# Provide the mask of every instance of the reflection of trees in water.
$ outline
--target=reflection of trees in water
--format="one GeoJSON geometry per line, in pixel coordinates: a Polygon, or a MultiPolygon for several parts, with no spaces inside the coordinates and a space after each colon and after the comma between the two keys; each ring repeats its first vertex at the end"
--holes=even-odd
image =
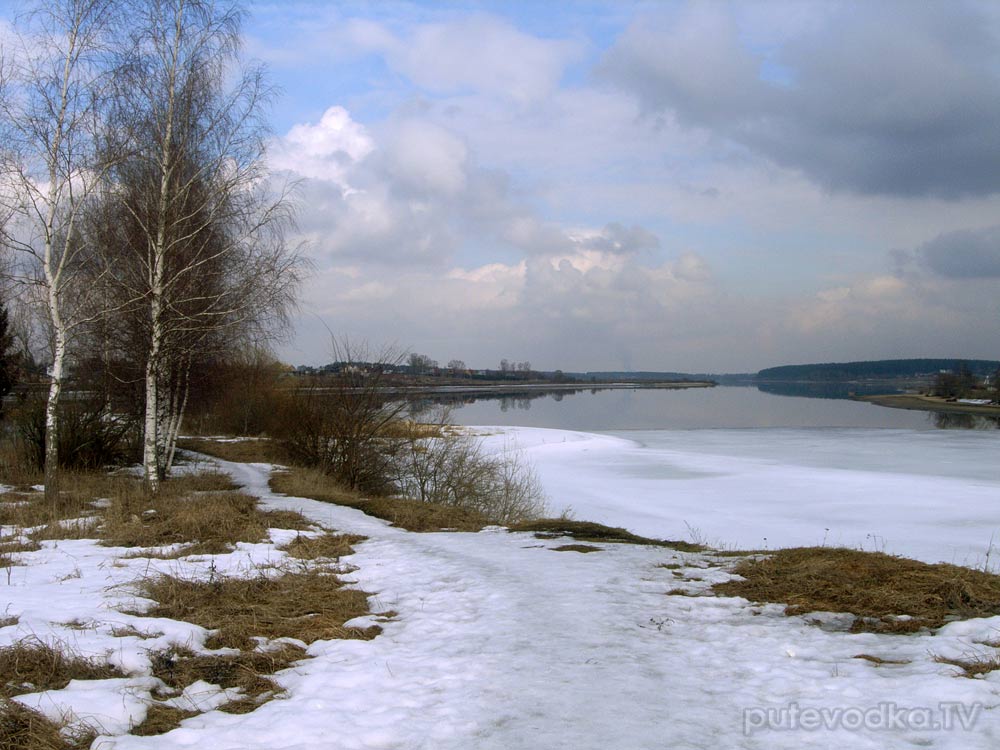
{"type": "Polygon", "coordinates": [[[1000,429],[1000,417],[979,415],[967,413],[945,412],[934,412],[933,416],[935,427],[939,429],[984,430],[1000,429]]]}
{"type": "Polygon", "coordinates": [[[512,410],[531,410],[532,402],[538,399],[550,398],[557,402],[561,401],[567,396],[585,392],[596,393],[601,389],[560,389],[558,390],[538,390],[501,393],[500,392],[471,394],[467,393],[449,394],[427,394],[416,397],[410,397],[408,408],[411,419],[418,419],[429,411],[445,407],[459,408],[463,406],[483,401],[498,401],[501,412],[512,410]]]}

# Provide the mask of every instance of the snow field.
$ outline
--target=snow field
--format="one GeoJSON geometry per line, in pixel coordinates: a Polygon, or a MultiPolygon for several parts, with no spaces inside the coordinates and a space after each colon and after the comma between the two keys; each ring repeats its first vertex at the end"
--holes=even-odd
{"type": "MultiPolygon", "coordinates": [[[[134,604],[122,585],[154,569],[245,573],[280,556],[271,544],[243,545],[232,554],[180,561],[123,560],[122,552],[83,541],[48,543],[13,570],[6,609],[21,622],[0,630],[0,644],[31,634],[61,640],[83,654],[106,654],[139,676],[19,698],[53,715],[67,712],[101,721],[108,731],[94,746],[111,750],[186,748],[316,750],[331,748],[592,748],[629,750],[643,748],[992,748],[1000,745],[1000,672],[974,680],[956,676],[956,668],[933,661],[935,656],[960,657],[990,650],[980,642],[1000,638],[1000,616],[950,624],[933,635],[897,636],[850,633],[808,625],[807,618],[783,616],[780,605],[754,606],[742,599],[697,596],[728,575],[711,555],[685,554],[662,548],[608,545],[593,555],[550,550],[568,540],[545,540],[491,528],[480,533],[409,534],[353,509],[272,494],[266,485],[270,466],[218,463],[268,508],[297,510],[321,525],[369,537],[346,562],[357,568],[346,577],[373,594],[372,611],[398,613],[373,641],[319,641],[308,647],[311,658],[276,676],[289,694],[241,717],[212,711],[185,721],[179,729],[158,737],[108,736],[140,715],[149,680],[141,676],[146,650],[174,643],[202,643],[206,632],[188,624],[120,615],[115,607],[134,604]],[[976,713],[974,728],[928,729],[919,727],[783,729],[777,712],[770,728],[757,725],[764,709],[808,708],[854,712],[879,710],[880,706],[937,711],[941,701],[956,702],[976,713]],[[109,632],[116,624],[163,632],[154,639],[114,638],[109,632]],[[908,663],[880,666],[854,657],[861,653],[908,663]],[[96,622],[96,629],[76,630],[59,625],[73,619],[96,622]],[[667,595],[678,587],[695,596],[667,595]]],[[[587,460],[576,466],[582,478],[565,497],[587,490],[587,467],[616,459],[629,443],[618,438],[566,435],[566,442],[587,460]]],[[[518,435],[548,485],[554,481],[542,441],[532,445],[529,435],[518,435]]],[[[577,498],[578,517],[601,521],[582,511],[577,498]]]]}

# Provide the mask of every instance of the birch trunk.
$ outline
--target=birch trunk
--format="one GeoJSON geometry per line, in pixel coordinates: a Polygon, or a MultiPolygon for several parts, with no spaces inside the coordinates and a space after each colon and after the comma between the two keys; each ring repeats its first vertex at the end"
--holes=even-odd
{"type": "Polygon", "coordinates": [[[54,359],[46,407],[45,430],[45,455],[44,476],[45,500],[50,505],[55,503],[59,496],[59,423],[58,406],[63,386],[64,365],[66,348],[66,336],[61,325],[56,327],[54,345],[54,359]]]}
{"type": "MultiPolygon", "coordinates": [[[[159,285],[154,282],[151,304],[151,335],[145,371],[145,404],[144,419],[143,464],[145,482],[152,492],[158,492],[160,484],[160,473],[159,454],[160,450],[159,431],[159,386],[162,378],[161,347],[162,338],[161,297],[156,290],[163,284],[161,279],[159,285]]],[[[158,268],[154,268],[154,276],[160,276],[158,268]]]]}
{"type": "Polygon", "coordinates": [[[190,374],[191,362],[189,357],[180,376],[181,381],[175,390],[171,415],[168,421],[168,433],[165,440],[166,455],[165,468],[166,472],[171,471],[176,451],[176,445],[183,417],[188,401],[190,389],[190,374]]]}

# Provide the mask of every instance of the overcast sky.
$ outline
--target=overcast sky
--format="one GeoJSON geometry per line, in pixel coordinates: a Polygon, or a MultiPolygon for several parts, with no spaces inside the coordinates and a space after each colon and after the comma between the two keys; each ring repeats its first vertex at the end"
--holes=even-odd
{"type": "Polygon", "coordinates": [[[281,349],[282,358],[297,364],[330,361],[327,324],[334,332],[486,368],[507,359],[531,361],[536,368],[746,371],[783,363],[920,356],[1000,357],[1000,3],[992,2],[557,2],[317,2],[251,2],[246,51],[266,63],[283,92],[274,111],[273,167],[301,178],[299,228],[316,269],[306,289],[294,339],[281,349]]]}

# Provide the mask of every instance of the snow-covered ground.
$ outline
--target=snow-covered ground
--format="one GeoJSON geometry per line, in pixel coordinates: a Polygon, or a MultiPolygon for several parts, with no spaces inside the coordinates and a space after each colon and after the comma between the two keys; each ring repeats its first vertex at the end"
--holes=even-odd
{"type": "MultiPolygon", "coordinates": [[[[93,747],[117,750],[184,748],[298,750],[370,748],[598,749],[683,748],[994,748],[1000,745],[1000,671],[972,680],[934,659],[995,652],[981,642],[1000,638],[1000,617],[952,623],[932,635],[898,636],[846,633],[783,616],[781,606],[756,607],[742,599],[667,595],[679,587],[696,594],[727,575],[711,557],[656,548],[608,545],[595,554],[551,551],[562,542],[503,532],[416,534],[393,528],[352,509],[272,494],[267,487],[269,466],[219,463],[268,508],[296,509],[324,526],[369,537],[346,562],[358,568],[348,577],[373,595],[373,610],[399,613],[373,641],[317,641],[308,660],[277,676],[289,693],[245,716],[211,712],[186,720],[180,728],[160,737],[104,736],[93,747]],[[903,663],[877,666],[859,653],[903,663]]],[[[655,484],[688,488],[685,493],[661,488],[662,503],[676,502],[710,534],[711,500],[736,492],[721,511],[736,524],[767,525],[790,537],[816,523],[795,493],[810,486],[808,473],[846,488],[878,477],[890,486],[884,472],[841,468],[842,452],[816,466],[774,462],[748,448],[734,457],[728,436],[719,434],[714,448],[679,438],[642,447],[624,438],[537,430],[517,432],[517,440],[534,459],[557,504],[573,506],[580,518],[616,521],[640,530],[677,532],[666,509],[646,508],[655,484]],[[782,525],[778,498],[757,509],[769,489],[783,491],[788,524],[782,525]]],[[[81,541],[59,541],[28,555],[1,585],[7,613],[21,616],[19,625],[0,629],[0,645],[28,635],[63,641],[86,654],[103,655],[140,675],[18,698],[50,714],[92,717],[110,730],[141,718],[150,680],[141,676],[146,650],[172,642],[203,643],[205,631],[179,623],[121,615],[115,608],[133,601],[122,585],[153,568],[239,573],[279,556],[272,545],[242,545],[232,554],[181,561],[126,560],[120,551],[81,541]],[[163,634],[151,640],[111,634],[121,624],[163,634]],[[70,620],[81,620],[84,629],[65,627],[70,620]]],[[[959,489],[996,489],[990,482],[937,477],[959,489]]],[[[915,471],[897,474],[905,494],[921,482],[915,471]]],[[[719,537],[742,543],[737,528],[719,537]]],[[[953,502],[941,512],[950,529],[953,502]]]]}
{"type": "Polygon", "coordinates": [[[633,532],[663,538],[691,540],[693,535],[716,546],[749,549],[828,544],[895,553],[933,562],[944,561],[976,567],[1000,565],[1000,432],[855,429],[784,429],[643,431],[595,434],[543,428],[479,428],[489,445],[512,444],[523,448],[537,469],[555,512],[570,507],[577,518],[626,527],[633,532]]]}

